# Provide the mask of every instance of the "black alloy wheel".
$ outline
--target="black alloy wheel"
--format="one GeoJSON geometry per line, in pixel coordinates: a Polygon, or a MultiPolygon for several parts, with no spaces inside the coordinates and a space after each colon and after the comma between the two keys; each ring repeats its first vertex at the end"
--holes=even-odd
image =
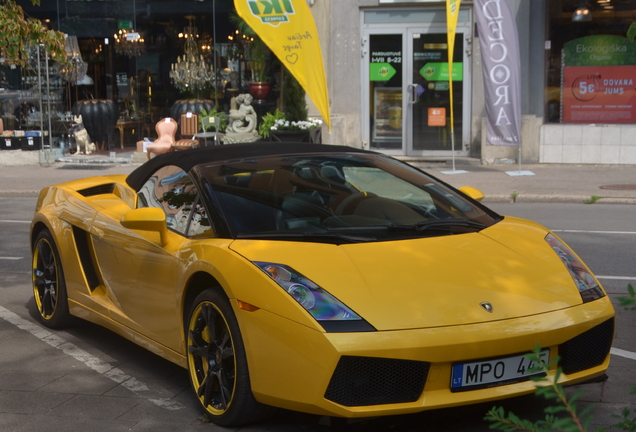
{"type": "Polygon", "coordinates": [[[259,420],[270,409],[255,400],[252,394],[246,356],[237,321],[228,299],[216,289],[208,289],[199,295],[192,306],[186,331],[187,360],[190,379],[195,395],[214,424],[227,427],[246,424],[259,420]]]}
{"type": "Polygon", "coordinates": [[[72,318],[69,312],[65,282],[59,254],[52,236],[48,230],[43,230],[36,237],[33,248],[32,267],[32,276],[34,299],[38,312],[37,317],[40,322],[48,327],[56,329],[67,327],[72,323],[72,318]]]}

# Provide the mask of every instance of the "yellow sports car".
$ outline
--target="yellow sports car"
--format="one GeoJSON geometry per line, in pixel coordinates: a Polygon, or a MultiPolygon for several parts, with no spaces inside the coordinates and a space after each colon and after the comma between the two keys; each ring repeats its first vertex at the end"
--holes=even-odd
{"type": "Polygon", "coordinates": [[[188,370],[194,394],[213,422],[226,427],[257,421],[275,407],[331,416],[358,417],[401,414],[504,398],[533,392],[529,360],[524,356],[540,344],[544,361],[560,357],[563,384],[574,384],[605,374],[614,331],[614,310],[603,288],[574,252],[549,230],[533,222],[498,215],[478,202],[483,195],[471,188],[456,189],[411,166],[381,154],[342,146],[255,143],[195,149],[159,155],[126,176],[94,177],[47,187],[39,195],[31,232],[34,295],[41,323],[55,329],[71,324],[76,317],[102,325],[188,370]]]}

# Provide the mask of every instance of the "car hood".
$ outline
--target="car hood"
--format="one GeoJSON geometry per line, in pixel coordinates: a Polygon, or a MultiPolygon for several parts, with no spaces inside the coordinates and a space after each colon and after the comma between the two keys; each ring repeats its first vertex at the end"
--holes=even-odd
{"type": "Polygon", "coordinates": [[[500,222],[477,233],[384,242],[337,245],[316,243],[252,240],[237,240],[232,243],[231,249],[252,261],[263,261],[288,265],[332,294],[379,330],[392,330],[424,328],[485,322],[539,314],[582,304],[581,297],[566,268],[544,239],[549,231],[537,224],[514,218],[506,218],[500,222]],[[487,311],[481,304],[487,302],[492,305],[492,311],[487,311]]]}

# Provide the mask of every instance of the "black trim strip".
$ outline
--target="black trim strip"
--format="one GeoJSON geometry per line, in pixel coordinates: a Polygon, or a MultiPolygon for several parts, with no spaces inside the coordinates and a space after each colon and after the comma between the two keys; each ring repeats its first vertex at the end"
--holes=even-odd
{"type": "Polygon", "coordinates": [[[103,184],[86,188],[81,190],[77,190],[78,193],[85,197],[87,197],[104,194],[110,194],[114,192],[115,187],[115,183],[109,183],[107,184],[103,184]]]}
{"type": "Polygon", "coordinates": [[[84,274],[91,292],[101,285],[101,281],[93,262],[89,244],[89,233],[76,226],[73,226],[73,234],[75,241],[76,248],[84,274]]]}

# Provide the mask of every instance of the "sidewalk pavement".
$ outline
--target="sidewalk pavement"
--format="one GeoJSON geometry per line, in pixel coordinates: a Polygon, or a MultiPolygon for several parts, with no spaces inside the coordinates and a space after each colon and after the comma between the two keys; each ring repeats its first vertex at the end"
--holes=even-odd
{"type": "MultiPolygon", "coordinates": [[[[456,187],[471,186],[481,190],[485,195],[484,202],[557,202],[580,203],[588,202],[628,204],[636,204],[636,165],[531,164],[519,166],[514,164],[481,165],[479,159],[465,158],[456,158],[454,171],[451,161],[407,161],[411,164],[456,187]],[[534,175],[513,175],[521,173],[534,175]]],[[[20,196],[36,196],[42,187],[49,185],[91,176],[119,174],[128,174],[141,164],[142,158],[134,152],[125,152],[112,157],[103,154],[84,156],[70,156],[60,159],[46,167],[38,165],[0,166],[0,197],[20,196]]]]}

